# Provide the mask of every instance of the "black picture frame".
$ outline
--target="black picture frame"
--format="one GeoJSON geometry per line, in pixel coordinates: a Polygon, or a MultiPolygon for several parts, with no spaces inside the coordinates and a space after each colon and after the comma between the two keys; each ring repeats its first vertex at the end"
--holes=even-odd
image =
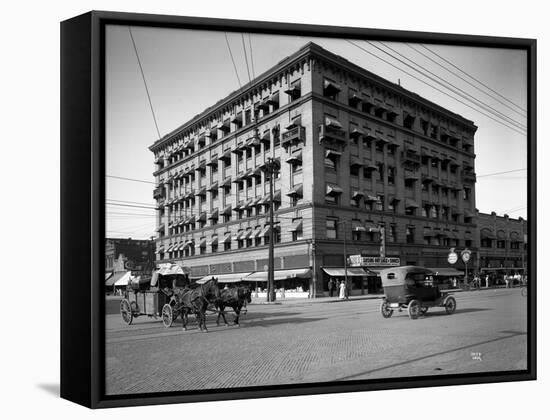
{"type": "Polygon", "coordinates": [[[91,408],[96,408],[300,395],[469,384],[532,380],[536,379],[536,66],[536,40],[479,36],[279,23],[92,11],[61,23],[61,397],[91,408]],[[530,283],[528,314],[528,370],[431,377],[419,377],[378,380],[260,387],[240,389],[146,394],[123,396],[106,396],[104,390],[104,307],[103,288],[105,204],[105,73],[105,28],[108,24],[260,33],[417,42],[499,48],[521,49],[527,52],[528,74],[528,235],[528,256],[530,283]]]}

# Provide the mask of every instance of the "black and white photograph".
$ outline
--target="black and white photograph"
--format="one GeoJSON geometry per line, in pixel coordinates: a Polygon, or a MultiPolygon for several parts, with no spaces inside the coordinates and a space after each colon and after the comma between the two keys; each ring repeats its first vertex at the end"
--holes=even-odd
{"type": "Polygon", "coordinates": [[[108,24],[105,28],[105,336],[105,392],[107,396],[240,389],[267,386],[286,386],[520,372],[528,371],[528,299],[530,282],[528,219],[528,61],[526,49],[324,37],[108,24]]]}

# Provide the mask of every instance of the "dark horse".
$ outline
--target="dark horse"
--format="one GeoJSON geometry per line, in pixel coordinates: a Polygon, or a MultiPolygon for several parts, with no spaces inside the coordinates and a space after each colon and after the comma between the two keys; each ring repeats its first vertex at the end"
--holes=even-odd
{"type": "Polygon", "coordinates": [[[228,325],[224,311],[225,307],[231,307],[235,313],[234,324],[235,325],[239,326],[239,317],[243,306],[246,312],[247,303],[251,303],[251,290],[247,287],[233,287],[231,288],[221,290],[219,299],[215,303],[216,308],[218,311],[218,316],[216,322],[219,326],[220,315],[222,317],[226,326],[228,325]]]}
{"type": "Polygon", "coordinates": [[[187,330],[188,316],[189,312],[195,314],[198,322],[199,329],[204,332],[208,332],[206,325],[206,311],[208,306],[220,299],[220,293],[216,279],[211,279],[195,288],[189,288],[181,289],[176,292],[177,298],[176,298],[178,310],[181,311],[183,323],[183,329],[187,330]]]}

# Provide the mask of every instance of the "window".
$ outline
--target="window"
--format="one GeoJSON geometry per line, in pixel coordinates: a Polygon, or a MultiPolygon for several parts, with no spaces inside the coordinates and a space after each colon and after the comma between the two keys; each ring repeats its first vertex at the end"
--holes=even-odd
{"type": "Polygon", "coordinates": [[[303,238],[302,218],[295,218],[293,219],[292,220],[292,225],[297,227],[296,228],[293,232],[292,230],[292,240],[295,241],[302,240],[303,238]]]}
{"type": "Polygon", "coordinates": [[[224,251],[232,250],[231,249],[231,241],[226,241],[228,242],[224,242],[224,251]]]}
{"type": "Polygon", "coordinates": [[[382,153],[384,150],[384,142],[380,141],[377,141],[376,144],[376,148],[375,146],[376,152],[382,153]]]}
{"type": "Polygon", "coordinates": [[[392,243],[397,241],[396,237],[397,235],[396,229],[396,225],[395,224],[391,224],[387,230],[387,241],[392,243]]]}
{"type": "Polygon", "coordinates": [[[427,219],[430,210],[430,206],[423,206],[422,209],[422,217],[426,217],[427,219]]]}
{"type": "Polygon", "coordinates": [[[294,101],[299,98],[300,98],[301,94],[301,80],[299,79],[291,83],[289,89],[285,91],[289,96],[289,98],[290,102],[294,101]]]}
{"type": "Polygon", "coordinates": [[[379,211],[384,211],[384,196],[382,195],[378,195],[377,197],[377,201],[373,204],[375,204],[375,206],[374,210],[379,211]]]}
{"type": "Polygon", "coordinates": [[[366,179],[372,179],[372,168],[366,167],[364,167],[363,170],[363,178],[366,179]]]}
{"type": "Polygon", "coordinates": [[[359,172],[360,166],[356,165],[350,165],[350,175],[353,176],[358,176],[359,174],[359,172]]]}
{"type": "Polygon", "coordinates": [[[520,242],[511,242],[510,247],[510,249],[514,249],[516,250],[520,249],[520,242]]]}
{"type": "Polygon", "coordinates": [[[428,217],[436,219],[438,218],[438,210],[437,206],[431,206],[430,209],[430,216],[428,217]]]}
{"type": "Polygon", "coordinates": [[[327,217],[326,222],[326,233],[327,239],[336,239],[337,237],[337,219],[328,219],[327,217]]]}
{"type": "Polygon", "coordinates": [[[415,185],[415,180],[413,179],[405,179],[405,188],[409,189],[413,189],[415,185]]]}
{"type": "Polygon", "coordinates": [[[377,163],[378,173],[378,181],[379,181],[383,182],[384,178],[384,164],[382,163],[377,163]]]}
{"type": "Polygon", "coordinates": [[[388,184],[390,185],[394,185],[395,183],[395,167],[389,166],[388,167],[387,173],[388,179],[388,184]]]}
{"type": "Polygon", "coordinates": [[[339,196],[338,195],[330,194],[326,194],[325,197],[325,202],[326,204],[337,205],[339,196]]]}
{"type": "Polygon", "coordinates": [[[274,148],[279,147],[280,145],[280,132],[279,127],[276,127],[272,129],[272,134],[273,138],[274,148]]]}
{"type": "Polygon", "coordinates": [[[471,247],[472,245],[472,240],[465,240],[465,246],[467,247],[471,247]]]}
{"type": "Polygon", "coordinates": [[[324,161],[325,167],[325,168],[330,170],[335,171],[337,170],[338,156],[338,155],[331,153],[326,156],[324,161]]]}
{"type": "Polygon", "coordinates": [[[497,244],[496,242],[497,248],[501,249],[505,249],[506,247],[506,241],[504,240],[497,240],[497,244]]]}
{"type": "Polygon", "coordinates": [[[415,228],[413,227],[407,227],[406,230],[406,242],[407,244],[411,244],[415,242],[415,228]]]}
{"type": "Polygon", "coordinates": [[[471,196],[471,190],[468,188],[464,188],[463,193],[463,199],[465,200],[469,200],[471,196]]]}
{"type": "Polygon", "coordinates": [[[218,251],[218,244],[216,243],[217,244],[212,244],[211,247],[212,253],[217,253],[218,251]]]}
{"type": "Polygon", "coordinates": [[[329,79],[325,79],[324,81],[323,92],[323,96],[336,101],[337,100],[340,89],[339,85],[337,84],[333,81],[329,79]]]}
{"type": "Polygon", "coordinates": [[[429,123],[427,120],[421,120],[421,128],[424,135],[428,135],[429,123]]]}
{"type": "Polygon", "coordinates": [[[404,127],[408,129],[412,129],[414,124],[415,118],[415,117],[408,114],[405,114],[403,121],[403,123],[404,127]]]}

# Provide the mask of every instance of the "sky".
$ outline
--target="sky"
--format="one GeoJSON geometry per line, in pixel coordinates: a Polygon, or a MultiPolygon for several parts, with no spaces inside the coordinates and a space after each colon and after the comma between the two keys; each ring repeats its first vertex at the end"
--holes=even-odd
{"type": "MultiPolygon", "coordinates": [[[[478,177],[476,185],[476,207],[482,212],[527,218],[527,137],[525,133],[527,101],[527,57],[524,51],[438,45],[428,45],[429,50],[418,44],[375,42],[321,38],[135,27],[131,29],[161,137],[173,130],[249,81],[249,77],[254,78],[311,41],[382,77],[422,96],[474,122],[478,129],[475,136],[476,170],[478,177]],[[477,107],[455,93],[457,89],[475,97],[507,119],[504,126],[501,119],[477,107]],[[433,81],[451,82],[454,93],[433,81]],[[237,74],[233,66],[230,51],[234,58],[237,74]],[[417,73],[413,68],[421,70],[426,76],[417,73]],[[394,59],[380,49],[392,54],[394,59]]],[[[148,238],[155,235],[153,157],[148,147],[159,138],[128,26],[107,26],[106,50],[106,143],[107,237],[148,238]]]]}

